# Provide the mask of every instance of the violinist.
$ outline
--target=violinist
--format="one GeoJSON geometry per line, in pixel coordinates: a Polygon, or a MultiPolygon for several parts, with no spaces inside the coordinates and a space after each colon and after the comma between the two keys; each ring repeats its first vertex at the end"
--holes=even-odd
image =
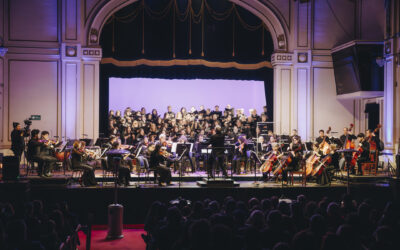
{"type": "Polygon", "coordinates": [[[83,170],[82,180],[81,180],[85,186],[93,186],[97,185],[97,183],[95,177],[94,168],[89,165],[83,160],[86,153],[85,151],[85,147],[83,143],[79,141],[75,141],[73,145],[73,147],[71,155],[72,169],[79,169],[83,170]]]}
{"type": "Polygon", "coordinates": [[[239,175],[241,172],[241,165],[242,161],[245,165],[245,169],[246,169],[247,161],[247,155],[248,147],[246,138],[243,135],[238,138],[237,147],[235,153],[235,155],[232,162],[232,170],[234,173],[239,175]]]}
{"type": "Polygon", "coordinates": [[[156,171],[159,176],[158,183],[161,187],[163,182],[167,184],[167,185],[171,185],[171,179],[172,179],[171,175],[171,171],[168,165],[167,167],[164,162],[165,162],[166,158],[161,148],[161,144],[156,144],[155,147],[150,156],[150,164],[156,171]]]}
{"type": "Polygon", "coordinates": [[[42,144],[41,147],[41,157],[45,164],[47,169],[44,174],[45,176],[50,177],[50,173],[51,171],[54,167],[56,162],[57,162],[57,158],[54,157],[54,145],[58,142],[54,142],[49,139],[49,132],[47,131],[42,131],[41,134],[41,140],[40,140],[42,144]]]}

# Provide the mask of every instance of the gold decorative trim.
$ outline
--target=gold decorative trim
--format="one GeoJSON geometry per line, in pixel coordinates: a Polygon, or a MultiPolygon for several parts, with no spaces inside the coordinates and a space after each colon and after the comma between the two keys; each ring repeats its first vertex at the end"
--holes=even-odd
{"type": "Polygon", "coordinates": [[[244,70],[255,70],[263,68],[273,68],[271,62],[267,61],[263,61],[258,63],[250,64],[245,64],[234,62],[215,62],[209,61],[202,59],[183,59],[161,60],[157,60],[141,59],[129,61],[122,61],[112,58],[101,58],[101,64],[112,64],[116,66],[123,67],[131,67],[143,65],[150,66],[162,67],[177,66],[202,66],[220,68],[234,68],[244,70]]]}

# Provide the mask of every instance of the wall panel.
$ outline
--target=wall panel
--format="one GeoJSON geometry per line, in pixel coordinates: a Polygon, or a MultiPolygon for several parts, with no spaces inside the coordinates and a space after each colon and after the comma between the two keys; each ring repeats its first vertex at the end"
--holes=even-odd
{"type": "Polygon", "coordinates": [[[298,7],[297,20],[297,46],[300,47],[307,47],[308,45],[308,28],[309,12],[308,14],[309,8],[309,4],[311,3],[299,3],[298,7]]]}
{"type": "Polygon", "coordinates": [[[289,69],[282,69],[280,73],[281,75],[281,103],[280,101],[281,109],[280,115],[281,119],[280,118],[281,125],[281,133],[285,134],[289,134],[291,129],[291,75],[291,70],[289,69]]]}
{"type": "Polygon", "coordinates": [[[95,6],[100,0],[84,0],[84,5],[85,19],[87,19],[89,15],[90,15],[93,10],[93,9],[95,6]]]}
{"type": "Polygon", "coordinates": [[[94,130],[94,126],[95,116],[98,114],[94,112],[95,102],[98,102],[95,98],[95,90],[96,86],[95,81],[95,64],[85,64],[83,67],[83,133],[88,135],[89,138],[98,137],[93,134],[94,130]]]}
{"type": "Polygon", "coordinates": [[[28,118],[32,115],[41,115],[41,121],[33,121],[32,128],[37,128],[41,130],[48,130],[51,136],[57,135],[58,100],[58,61],[35,61],[9,60],[9,74],[8,91],[9,113],[8,136],[12,129],[12,122],[18,122],[22,123],[24,119],[28,118]]]}
{"type": "Polygon", "coordinates": [[[0,37],[3,41],[4,37],[4,0],[0,0],[0,37]]]}
{"type": "Polygon", "coordinates": [[[367,40],[383,40],[384,36],[385,16],[384,1],[378,0],[370,0],[366,1],[362,1],[361,20],[361,38],[367,40]]]}
{"type": "Polygon", "coordinates": [[[340,136],[343,126],[349,126],[350,123],[354,123],[354,100],[339,100],[336,96],[336,89],[333,69],[329,68],[314,68],[313,73],[314,84],[313,93],[314,104],[313,109],[314,119],[314,136],[318,136],[318,130],[322,129],[327,130],[330,125],[333,131],[338,131],[340,136]]]}
{"type": "Polygon", "coordinates": [[[309,80],[308,73],[308,69],[306,68],[298,68],[297,71],[297,104],[295,108],[297,112],[297,119],[298,123],[297,127],[299,135],[304,139],[306,139],[308,133],[307,120],[309,107],[308,100],[309,96],[308,91],[309,89],[307,85],[309,80]]]}
{"type": "Polygon", "coordinates": [[[354,12],[355,6],[353,1],[343,0],[325,0],[323,1],[314,1],[314,20],[313,24],[314,30],[313,36],[314,46],[315,49],[330,49],[335,46],[354,39],[354,12]]]}
{"type": "Polygon", "coordinates": [[[58,0],[8,0],[9,15],[8,24],[8,39],[11,41],[27,41],[50,42],[58,42],[58,0]]]}
{"type": "Polygon", "coordinates": [[[78,67],[76,63],[71,63],[67,62],[64,69],[65,75],[64,97],[63,104],[64,102],[64,123],[63,121],[64,126],[63,131],[64,129],[64,135],[72,139],[77,137],[75,136],[79,136],[77,126],[78,107],[77,103],[78,99],[78,83],[77,81],[78,67]]]}
{"type": "Polygon", "coordinates": [[[65,22],[64,20],[65,28],[65,40],[76,40],[78,36],[78,32],[77,11],[77,0],[67,0],[65,3],[65,22]]]}

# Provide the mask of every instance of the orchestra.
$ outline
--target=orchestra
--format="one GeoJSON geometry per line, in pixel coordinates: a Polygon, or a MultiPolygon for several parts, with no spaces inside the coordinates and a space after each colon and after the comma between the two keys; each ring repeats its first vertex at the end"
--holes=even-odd
{"type": "MultiPolygon", "coordinates": [[[[374,160],[382,148],[382,144],[377,135],[380,125],[374,130],[368,130],[355,136],[352,131],[354,124],[343,128],[343,133],[338,139],[331,135],[331,126],[327,130],[319,129],[319,136],[312,142],[302,142],[297,130],[293,129],[289,135],[276,135],[267,125],[268,111],[265,106],[260,116],[255,109],[251,109],[247,118],[243,109],[236,109],[228,104],[222,111],[217,104],[212,111],[201,106],[199,110],[192,106],[189,111],[182,107],[176,114],[170,105],[162,116],[155,108],[149,114],[144,107],[137,111],[128,108],[123,112],[110,110],[109,115],[109,141],[101,145],[104,152],[111,149],[126,150],[130,153],[122,157],[118,171],[118,180],[121,185],[129,185],[130,174],[134,172],[156,170],[160,186],[163,183],[170,184],[172,170],[182,176],[187,174],[183,161],[189,162],[192,175],[202,170],[214,179],[215,170],[220,171],[223,178],[228,178],[228,170],[235,175],[240,175],[248,171],[256,171],[262,174],[264,182],[272,178],[288,184],[288,173],[301,173],[308,180],[323,185],[330,184],[334,171],[349,170],[351,174],[364,175],[362,164],[374,160]],[[350,154],[342,153],[344,149],[355,150],[350,154]],[[260,165],[252,167],[251,163],[260,165]]],[[[59,141],[49,139],[48,131],[42,131],[40,140],[38,130],[33,130],[28,145],[29,159],[39,163],[38,175],[48,178],[60,152],[53,152],[59,141]]],[[[91,160],[97,160],[101,157],[86,149],[84,141],[75,141],[71,153],[62,156],[72,158],[72,166],[84,169],[86,185],[95,185],[94,168],[87,163],[91,160]]],[[[14,136],[24,137],[19,125],[15,124],[14,136]]],[[[116,162],[104,153],[102,157],[108,157],[107,162],[112,170],[116,162]]],[[[17,155],[21,152],[15,147],[17,155]]]]}

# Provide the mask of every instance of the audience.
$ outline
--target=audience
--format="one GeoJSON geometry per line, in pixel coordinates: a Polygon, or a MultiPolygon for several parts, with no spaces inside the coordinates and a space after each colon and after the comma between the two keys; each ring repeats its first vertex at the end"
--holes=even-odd
{"type": "Polygon", "coordinates": [[[221,203],[217,201],[208,199],[191,202],[181,199],[179,203],[167,204],[157,201],[151,206],[146,219],[145,226],[146,235],[142,236],[147,245],[147,249],[188,249],[192,250],[203,249],[253,249],[294,250],[331,250],[335,249],[346,250],[371,249],[375,250],[394,249],[399,249],[400,240],[398,236],[400,232],[400,211],[396,205],[389,201],[383,210],[370,199],[365,200],[358,203],[349,195],[344,195],[339,203],[326,197],[318,201],[309,199],[304,195],[299,195],[296,200],[282,200],[275,196],[260,200],[252,197],[247,203],[228,196],[221,203]]]}
{"type": "Polygon", "coordinates": [[[0,249],[12,250],[16,249],[20,250],[43,249],[59,249],[61,244],[67,237],[73,233],[78,224],[76,216],[70,212],[66,203],[61,203],[48,207],[44,207],[42,201],[36,200],[31,202],[11,204],[7,202],[3,203],[0,202],[0,249]]]}

